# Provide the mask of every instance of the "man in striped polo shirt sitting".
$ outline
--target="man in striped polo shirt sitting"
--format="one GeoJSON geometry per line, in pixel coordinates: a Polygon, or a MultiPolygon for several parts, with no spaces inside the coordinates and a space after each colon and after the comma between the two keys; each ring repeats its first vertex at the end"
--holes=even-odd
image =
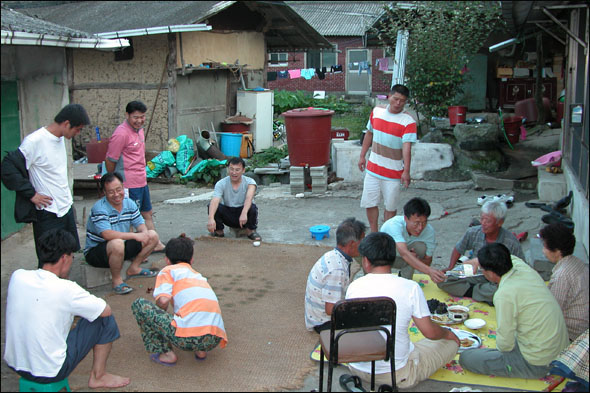
{"type": "Polygon", "coordinates": [[[395,216],[399,199],[400,183],[407,188],[410,182],[411,143],[417,142],[416,122],[408,113],[402,112],[409,96],[408,87],[398,84],[393,86],[388,97],[389,104],[384,108],[379,106],[374,108],[367,124],[367,131],[363,141],[358,166],[361,171],[366,170],[361,204],[366,210],[371,232],[378,232],[379,204],[383,193],[385,207],[384,216],[384,222],[395,216]],[[370,147],[371,151],[368,162],[366,160],[366,153],[370,147]]]}
{"type": "Polygon", "coordinates": [[[131,307],[140,328],[144,345],[152,361],[165,366],[175,366],[177,358],[172,346],[188,351],[194,351],[196,360],[204,360],[208,352],[218,346],[223,349],[227,343],[227,337],[217,297],[205,278],[192,268],[194,248],[192,240],[184,235],[171,239],[165,247],[165,260],[168,265],[159,272],[153,294],[156,300],[155,304],[143,298],[136,299],[131,307]],[[171,302],[174,310],[172,315],[166,311],[171,302]]]}

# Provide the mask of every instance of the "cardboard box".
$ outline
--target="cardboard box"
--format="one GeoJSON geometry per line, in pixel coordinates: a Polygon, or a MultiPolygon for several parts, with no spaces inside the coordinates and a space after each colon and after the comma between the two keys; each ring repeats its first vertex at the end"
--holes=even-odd
{"type": "Polygon", "coordinates": [[[530,75],[530,70],[527,68],[516,68],[516,66],[513,70],[513,76],[516,77],[529,77],[530,75]]]}
{"type": "Polygon", "coordinates": [[[496,76],[498,78],[507,78],[512,77],[513,73],[513,72],[512,68],[510,68],[498,67],[496,71],[497,71],[496,76]]]}

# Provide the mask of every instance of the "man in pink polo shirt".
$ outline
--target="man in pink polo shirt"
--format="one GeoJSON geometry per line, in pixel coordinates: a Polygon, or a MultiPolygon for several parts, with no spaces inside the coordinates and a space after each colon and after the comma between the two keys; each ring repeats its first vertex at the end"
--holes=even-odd
{"type": "MultiPolygon", "coordinates": [[[[131,200],[135,201],[148,229],[155,231],[152,215],[152,207],[146,174],[145,145],[145,138],[143,126],[145,122],[146,105],[140,101],[130,101],[126,107],[126,120],[117,127],[110,138],[105,163],[107,172],[117,172],[123,177],[125,190],[131,200]]],[[[161,240],[153,252],[163,252],[165,247],[161,240]]]]}

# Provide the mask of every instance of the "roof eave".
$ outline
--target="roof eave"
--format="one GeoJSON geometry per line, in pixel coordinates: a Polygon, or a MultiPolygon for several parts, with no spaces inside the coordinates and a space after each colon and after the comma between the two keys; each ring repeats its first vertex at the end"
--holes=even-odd
{"type": "Polygon", "coordinates": [[[111,32],[97,33],[96,36],[103,38],[117,38],[124,37],[141,36],[170,33],[181,32],[204,31],[208,31],[212,29],[211,26],[204,24],[191,24],[187,25],[175,25],[144,28],[125,30],[111,32]]]}
{"type": "Polygon", "coordinates": [[[116,50],[129,46],[128,40],[120,38],[119,39],[89,38],[79,38],[46,34],[1,30],[1,45],[18,45],[41,46],[48,46],[70,48],[112,50],[116,50]]]}

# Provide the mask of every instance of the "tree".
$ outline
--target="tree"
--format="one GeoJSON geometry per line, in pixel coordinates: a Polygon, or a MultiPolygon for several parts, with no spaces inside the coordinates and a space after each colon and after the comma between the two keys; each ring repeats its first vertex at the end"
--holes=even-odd
{"type": "Polygon", "coordinates": [[[379,39],[384,46],[391,47],[395,45],[398,31],[409,31],[409,36],[406,69],[406,82],[411,94],[411,106],[430,120],[432,116],[446,116],[448,106],[453,106],[456,95],[462,92],[460,86],[468,78],[465,67],[470,57],[477,53],[489,35],[498,24],[502,22],[499,2],[471,1],[411,1],[392,6],[386,6],[384,18],[376,32],[379,39]]]}

